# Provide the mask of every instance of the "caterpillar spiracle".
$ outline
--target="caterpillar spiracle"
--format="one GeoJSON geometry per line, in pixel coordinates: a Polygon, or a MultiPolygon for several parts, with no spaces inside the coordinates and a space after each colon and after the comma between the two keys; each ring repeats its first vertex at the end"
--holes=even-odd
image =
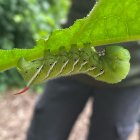
{"type": "Polygon", "coordinates": [[[21,93],[26,90],[30,86],[33,84],[37,84],[53,78],[56,77],[71,75],[82,73],[87,74],[95,78],[95,79],[109,83],[115,83],[119,82],[123,79],[125,78],[129,71],[130,67],[130,62],[129,64],[130,56],[129,51],[126,49],[120,46],[110,46],[106,47],[103,51],[97,52],[94,47],[84,47],[80,49],[75,45],[73,45],[69,51],[66,51],[65,48],[61,47],[57,53],[58,54],[54,54],[47,50],[44,53],[44,57],[40,59],[35,60],[31,62],[26,61],[23,57],[18,61],[17,68],[20,73],[23,77],[28,83],[27,88],[22,91],[21,93]]]}

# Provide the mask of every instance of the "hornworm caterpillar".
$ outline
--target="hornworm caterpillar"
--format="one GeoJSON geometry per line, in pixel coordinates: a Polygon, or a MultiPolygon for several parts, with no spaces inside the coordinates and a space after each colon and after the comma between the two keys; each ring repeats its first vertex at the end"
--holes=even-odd
{"type": "Polygon", "coordinates": [[[26,81],[28,81],[27,87],[26,88],[33,84],[37,84],[52,78],[57,77],[63,76],[72,75],[80,73],[85,73],[95,78],[95,79],[109,83],[115,83],[119,82],[123,79],[125,78],[129,71],[130,66],[129,59],[130,61],[130,56],[129,51],[120,46],[110,46],[106,47],[103,51],[99,52],[96,51],[94,47],[84,47],[80,49],[75,45],[72,45],[71,50],[67,51],[62,47],[60,48],[58,53],[54,54],[47,50],[44,53],[44,57],[40,59],[29,62],[27,61],[23,58],[20,59],[17,65],[18,70],[26,81]]]}

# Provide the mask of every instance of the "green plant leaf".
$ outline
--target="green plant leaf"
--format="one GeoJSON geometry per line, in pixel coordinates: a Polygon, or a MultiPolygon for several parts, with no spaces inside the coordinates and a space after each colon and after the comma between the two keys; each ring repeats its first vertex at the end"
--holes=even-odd
{"type": "Polygon", "coordinates": [[[27,59],[28,60],[34,60],[36,58],[43,56],[43,51],[38,49],[34,49],[36,48],[32,49],[21,49],[5,50],[0,50],[0,71],[2,71],[10,68],[17,65],[17,63],[19,59],[19,58],[23,57],[27,59]]]}
{"type": "Polygon", "coordinates": [[[96,46],[106,44],[110,44],[115,43],[135,40],[139,40],[140,38],[140,15],[139,17],[140,9],[140,0],[100,0],[100,1],[96,3],[96,4],[88,16],[80,20],[77,20],[74,25],[69,28],[60,30],[57,30],[52,33],[47,40],[40,40],[37,46],[33,49],[25,50],[26,49],[20,50],[17,49],[13,50],[0,50],[0,71],[2,71],[17,65],[17,62],[20,57],[23,57],[27,59],[27,60],[31,60],[39,58],[43,56],[44,50],[49,49],[53,52],[57,53],[60,47],[64,46],[66,49],[70,49],[71,45],[76,43],[78,47],[83,47],[83,44],[90,43],[90,46],[96,46]]]}

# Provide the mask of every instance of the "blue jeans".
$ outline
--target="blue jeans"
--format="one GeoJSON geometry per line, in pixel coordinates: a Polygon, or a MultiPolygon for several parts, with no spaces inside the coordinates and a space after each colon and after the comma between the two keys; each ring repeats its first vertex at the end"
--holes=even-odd
{"type": "Polygon", "coordinates": [[[64,77],[66,78],[61,78],[49,81],[47,84],[45,92],[41,96],[36,105],[35,108],[31,124],[29,128],[27,136],[27,140],[67,140],[71,130],[78,116],[84,108],[86,103],[89,98],[94,98],[93,111],[93,115],[91,116],[89,134],[87,140],[126,140],[133,129],[136,122],[138,118],[138,114],[140,105],[140,86],[124,88],[98,88],[85,84],[70,77],[64,77]]]}

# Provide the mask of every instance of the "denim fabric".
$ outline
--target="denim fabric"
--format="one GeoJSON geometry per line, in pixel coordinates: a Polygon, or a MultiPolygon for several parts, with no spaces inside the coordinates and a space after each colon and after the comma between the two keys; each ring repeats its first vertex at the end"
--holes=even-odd
{"type": "Polygon", "coordinates": [[[93,110],[93,114],[91,118],[91,124],[89,132],[88,140],[127,140],[130,133],[133,129],[134,125],[138,118],[138,114],[140,105],[140,87],[122,88],[110,88],[100,89],[92,86],[86,85],[76,80],[72,77],[65,77],[49,81],[46,87],[44,94],[42,94],[37,103],[34,112],[31,124],[28,131],[27,140],[67,140],[72,127],[74,124],[79,114],[80,114],[89,98],[94,98],[93,110]]]}

